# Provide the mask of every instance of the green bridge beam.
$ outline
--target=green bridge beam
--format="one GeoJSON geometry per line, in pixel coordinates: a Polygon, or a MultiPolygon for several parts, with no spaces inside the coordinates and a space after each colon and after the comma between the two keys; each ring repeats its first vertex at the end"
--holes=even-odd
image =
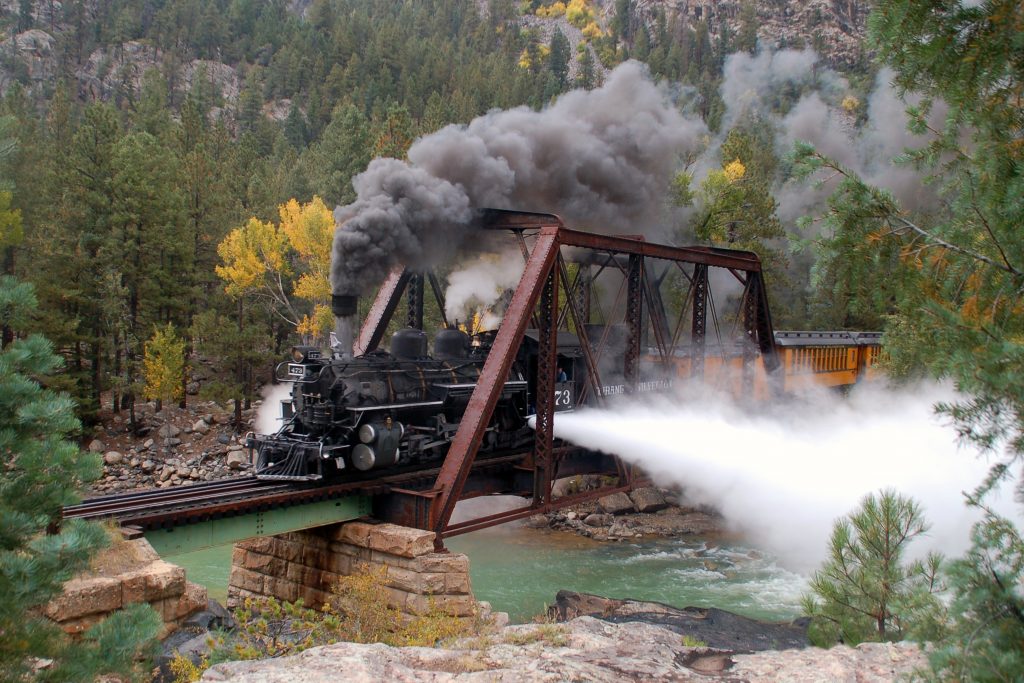
{"type": "Polygon", "coordinates": [[[212,547],[230,544],[253,537],[269,536],[351,520],[371,514],[371,502],[369,497],[355,496],[259,511],[163,529],[155,529],[144,532],[144,536],[162,557],[174,556],[212,547]]]}

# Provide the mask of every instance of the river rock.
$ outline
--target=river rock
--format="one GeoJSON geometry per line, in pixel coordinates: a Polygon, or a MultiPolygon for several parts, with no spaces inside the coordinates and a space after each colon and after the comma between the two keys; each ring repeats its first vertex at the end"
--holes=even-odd
{"type": "Polygon", "coordinates": [[[228,452],[226,462],[228,467],[233,470],[241,469],[244,465],[248,463],[248,458],[245,452],[241,450],[233,450],[228,452]]]}
{"type": "Polygon", "coordinates": [[[643,513],[652,513],[667,508],[668,504],[660,490],[652,487],[643,487],[630,492],[629,497],[633,503],[637,511],[643,513]]]}
{"type": "Polygon", "coordinates": [[[549,520],[545,515],[537,514],[538,515],[533,515],[525,519],[523,523],[527,528],[547,528],[549,524],[549,520]]]}
{"type": "Polygon", "coordinates": [[[634,511],[634,504],[626,494],[622,492],[618,492],[598,499],[598,505],[603,512],[615,515],[622,514],[634,511]]]}
{"type": "Polygon", "coordinates": [[[586,517],[583,521],[584,524],[591,527],[601,527],[608,526],[613,522],[613,518],[610,514],[592,513],[586,517]]]}
{"type": "Polygon", "coordinates": [[[93,439],[87,446],[88,451],[94,453],[100,453],[105,450],[105,446],[101,440],[97,439],[93,439]]]}
{"type": "Polygon", "coordinates": [[[109,451],[104,454],[103,458],[105,464],[110,465],[118,465],[122,463],[124,459],[123,455],[119,452],[115,451],[109,451]]]}

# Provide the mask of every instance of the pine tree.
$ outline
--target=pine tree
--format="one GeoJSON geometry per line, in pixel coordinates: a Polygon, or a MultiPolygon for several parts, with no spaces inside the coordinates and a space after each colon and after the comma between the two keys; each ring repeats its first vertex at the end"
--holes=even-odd
{"type": "Polygon", "coordinates": [[[808,634],[816,644],[828,646],[838,641],[852,646],[864,641],[899,640],[915,629],[918,634],[934,636],[941,621],[941,606],[934,593],[938,587],[936,580],[942,558],[932,553],[926,560],[904,564],[903,558],[908,544],[928,529],[917,502],[886,489],[877,498],[872,493],[865,497],[856,511],[836,521],[831,538],[828,559],[820,571],[815,573],[810,583],[812,594],[804,597],[805,612],[813,618],[808,634]]]}
{"type": "MultiPolygon", "coordinates": [[[[44,388],[33,378],[42,378],[59,369],[61,361],[45,338],[35,335],[15,341],[0,352],[0,449],[4,458],[3,476],[0,480],[0,596],[0,682],[28,681],[35,664],[46,658],[54,661],[33,677],[37,681],[92,681],[99,673],[130,672],[141,647],[154,638],[161,624],[159,616],[146,604],[113,615],[87,632],[82,642],[73,644],[56,625],[40,615],[40,608],[60,592],[63,582],[87,567],[90,556],[106,543],[107,536],[101,526],[79,520],[65,520],[57,533],[47,533],[59,524],[62,506],[77,502],[76,491],[86,482],[99,476],[101,465],[98,456],[83,453],[67,437],[79,429],[71,399],[44,388]]],[[[33,289],[6,276],[0,278],[0,317],[3,323],[21,330],[36,304],[33,289]]]]}
{"type": "MultiPolygon", "coordinates": [[[[912,131],[927,136],[928,144],[905,157],[925,172],[942,201],[926,213],[907,210],[892,194],[866,183],[847,167],[802,145],[795,154],[803,173],[827,172],[841,179],[825,217],[828,234],[822,242],[823,262],[844,279],[827,285],[855,293],[844,306],[856,303],[888,316],[887,347],[896,368],[951,378],[965,399],[938,407],[951,417],[961,439],[996,455],[989,475],[969,497],[968,503],[983,508],[990,490],[1013,475],[1024,456],[1024,322],[1020,293],[1024,288],[1024,172],[1020,142],[1024,137],[1024,111],[1019,104],[1024,85],[1024,62],[1020,57],[1020,26],[1024,20],[1024,6],[1014,0],[973,3],[882,0],[869,19],[870,45],[894,71],[898,89],[924,96],[918,104],[908,108],[912,131]],[[866,280],[886,286],[888,298],[867,301],[852,283],[866,280]],[[929,114],[938,99],[947,110],[939,129],[929,127],[929,114]]],[[[1020,680],[1024,675],[1020,635],[1024,627],[1020,588],[1024,575],[1024,544],[1013,524],[986,511],[986,520],[975,528],[972,549],[950,572],[952,636],[936,646],[932,660],[935,677],[941,680],[1020,680]]]]}

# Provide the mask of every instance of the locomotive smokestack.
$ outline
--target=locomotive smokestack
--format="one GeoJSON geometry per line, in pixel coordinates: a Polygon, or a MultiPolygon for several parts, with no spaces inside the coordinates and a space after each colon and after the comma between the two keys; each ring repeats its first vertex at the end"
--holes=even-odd
{"type": "Polygon", "coordinates": [[[356,295],[346,294],[333,294],[331,302],[332,313],[335,317],[335,334],[337,341],[335,349],[343,358],[353,358],[353,345],[355,321],[358,299],[356,295]]]}

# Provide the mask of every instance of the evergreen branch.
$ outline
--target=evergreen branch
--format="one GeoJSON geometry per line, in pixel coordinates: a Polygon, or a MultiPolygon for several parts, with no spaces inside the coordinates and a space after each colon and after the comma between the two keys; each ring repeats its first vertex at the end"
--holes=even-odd
{"type": "Polygon", "coordinates": [[[887,216],[887,220],[894,220],[900,223],[907,229],[917,234],[926,240],[932,241],[935,245],[979,261],[1010,274],[1018,278],[1024,278],[1024,274],[1008,263],[1002,264],[982,254],[977,253],[954,244],[932,234],[901,215],[893,213],[887,216]]]}

